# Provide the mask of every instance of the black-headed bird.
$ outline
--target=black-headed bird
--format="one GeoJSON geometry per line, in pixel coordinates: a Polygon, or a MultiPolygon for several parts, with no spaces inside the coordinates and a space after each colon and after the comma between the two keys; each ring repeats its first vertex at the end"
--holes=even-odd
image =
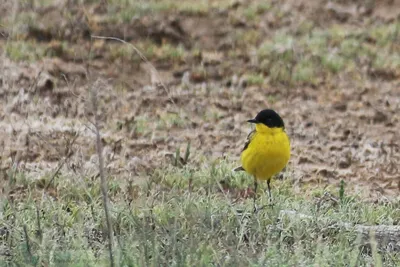
{"type": "Polygon", "coordinates": [[[285,130],[284,123],[281,117],[273,110],[269,109],[266,109],[259,112],[255,118],[247,121],[255,124],[255,130],[251,131],[247,138],[247,140],[241,154],[241,160],[242,166],[235,169],[235,171],[243,170],[250,174],[254,177],[254,210],[256,211],[257,180],[267,180],[269,199],[271,204],[272,198],[270,184],[271,178],[285,167],[289,160],[290,156],[290,142],[285,130]]]}

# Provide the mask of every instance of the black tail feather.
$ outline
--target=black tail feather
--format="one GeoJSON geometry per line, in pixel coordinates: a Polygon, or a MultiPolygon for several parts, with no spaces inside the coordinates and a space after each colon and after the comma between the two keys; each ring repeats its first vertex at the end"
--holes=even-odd
{"type": "Polygon", "coordinates": [[[232,170],[236,172],[239,171],[245,171],[243,167],[241,166],[239,167],[237,167],[232,170]]]}

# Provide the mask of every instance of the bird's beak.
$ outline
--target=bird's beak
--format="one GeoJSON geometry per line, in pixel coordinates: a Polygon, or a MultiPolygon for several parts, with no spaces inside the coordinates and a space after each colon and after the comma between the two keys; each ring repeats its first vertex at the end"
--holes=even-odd
{"type": "Polygon", "coordinates": [[[259,123],[256,119],[253,119],[246,121],[250,123],[255,123],[255,124],[259,123]]]}

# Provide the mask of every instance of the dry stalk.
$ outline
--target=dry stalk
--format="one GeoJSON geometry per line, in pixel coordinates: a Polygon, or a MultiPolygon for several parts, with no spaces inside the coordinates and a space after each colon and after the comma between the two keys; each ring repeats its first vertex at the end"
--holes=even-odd
{"type": "Polygon", "coordinates": [[[36,212],[37,224],[37,228],[36,235],[40,240],[41,242],[43,237],[43,232],[41,227],[40,218],[40,211],[38,205],[36,205],[36,212]]]}
{"type": "Polygon", "coordinates": [[[28,253],[30,258],[31,258],[32,261],[33,257],[33,256],[31,252],[30,242],[29,238],[26,224],[24,224],[23,227],[24,234],[26,245],[27,253],[28,253]]]}
{"type": "Polygon", "coordinates": [[[45,187],[45,190],[49,189],[49,188],[52,183],[54,179],[59,173],[61,169],[73,154],[72,151],[72,147],[76,141],[80,134],[76,133],[71,142],[70,141],[67,148],[67,152],[64,158],[59,162],[58,166],[45,187]]]}
{"type": "Polygon", "coordinates": [[[109,209],[108,190],[107,183],[105,175],[104,163],[104,159],[102,153],[103,149],[102,145],[100,132],[99,125],[100,118],[98,112],[98,102],[97,95],[94,88],[92,88],[91,95],[91,102],[93,110],[94,118],[94,123],[96,138],[96,150],[98,155],[99,165],[99,170],[101,182],[101,189],[102,193],[103,205],[105,213],[108,235],[108,241],[109,241],[108,245],[110,262],[110,267],[114,267],[113,250],[113,230],[110,215],[109,209]]]}

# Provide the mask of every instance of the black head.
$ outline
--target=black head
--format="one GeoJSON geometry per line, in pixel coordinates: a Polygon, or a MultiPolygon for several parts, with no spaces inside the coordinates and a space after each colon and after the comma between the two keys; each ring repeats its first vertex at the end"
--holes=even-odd
{"type": "Polygon", "coordinates": [[[273,110],[269,109],[265,109],[265,110],[260,111],[255,118],[247,121],[251,123],[257,123],[255,124],[261,123],[269,127],[270,128],[284,128],[284,123],[281,117],[273,110]]]}

